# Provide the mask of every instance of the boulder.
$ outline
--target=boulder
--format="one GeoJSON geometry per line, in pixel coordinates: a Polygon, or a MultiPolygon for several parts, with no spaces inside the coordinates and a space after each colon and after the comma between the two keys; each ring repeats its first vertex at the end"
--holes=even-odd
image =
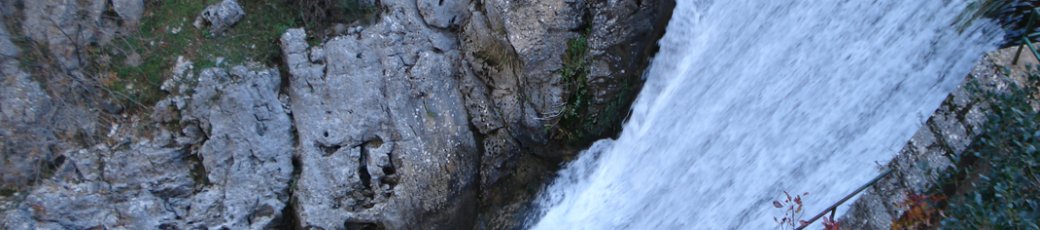
{"type": "Polygon", "coordinates": [[[193,25],[197,28],[209,27],[209,31],[214,34],[223,34],[246,15],[243,9],[236,0],[224,0],[218,3],[208,6],[204,9],[196,19],[193,25]]]}

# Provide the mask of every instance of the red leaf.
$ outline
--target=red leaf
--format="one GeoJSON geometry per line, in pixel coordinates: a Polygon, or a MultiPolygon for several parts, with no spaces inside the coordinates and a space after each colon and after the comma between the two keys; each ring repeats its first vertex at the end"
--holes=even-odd
{"type": "Polygon", "coordinates": [[[802,205],[802,202],[800,196],[796,196],[794,200],[795,203],[799,205],[802,205]]]}
{"type": "Polygon", "coordinates": [[[801,226],[806,226],[810,223],[809,222],[804,220],[800,220],[799,222],[801,226]]]}
{"type": "Polygon", "coordinates": [[[773,201],[773,206],[777,208],[781,208],[784,206],[778,201],[773,201]]]}
{"type": "Polygon", "coordinates": [[[827,230],[840,230],[840,224],[836,221],[832,219],[828,218],[824,218],[823,221],[824,229],[827,230]]]}

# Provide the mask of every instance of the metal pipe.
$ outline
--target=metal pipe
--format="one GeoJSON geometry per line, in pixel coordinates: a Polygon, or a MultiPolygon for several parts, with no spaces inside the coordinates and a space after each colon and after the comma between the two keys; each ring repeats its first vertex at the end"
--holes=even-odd
{"type": "Polygon", "coordinates": [[[893,172],[893,169],[887,169],[886,171],[879,175],[869,182],[846,196],[817,215],[813,217],[807,221],[802,225],[796,228],[795,230],[801,230],[807,227],[814,222],[821,218],[829,212],[831,212],[833,218],[833,213],[836,209],[836,208],[856,195],[864,190],[868,188],[880,180],[893,172]]]}

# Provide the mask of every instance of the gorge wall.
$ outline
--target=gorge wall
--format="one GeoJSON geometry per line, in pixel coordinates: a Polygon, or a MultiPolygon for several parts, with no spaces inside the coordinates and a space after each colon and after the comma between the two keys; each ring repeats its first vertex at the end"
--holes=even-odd
{"type": "MultiPolygon", "coordinates": [[[[89,83],[104,80],[90,72],[90,64],[104,59],[85,47],[112,42],[135,29],[142,17],[163,17],[147,13],[157,2],[138,0],[48,1],[5,1],[3,10],[4,27],[0,27],[0,46],[3,77],[0,82],[0,134],[3,153],[0,202],[0,227],[7,229],[88,229],[92,228],[165,229],[223,228],[240,229],[300,228],[304,229],[387,228],[483,229],[520,228],[530,199],[564,161],[592,140],[615,134],[624,117],[675,3],[669,0],[620,1],[608,0],[524,1],[486,0],[396,0],[364,1],[376,10],[369,20],[345,24],[346,29],[318,44],[309,40],[317,32],[291,28],[272,40],[280,46],[281,60],[275,63],[240,63],[211,67],[177,57],[175,66],[160,73],[164,96],[146,110],[130,110],[109,100],[104,88],[89,83]],[[29,52],[26,44],[43,45],[46,52],[29,52]]],[[[256,17],[245,10],[244,20],[256,17]]]]}

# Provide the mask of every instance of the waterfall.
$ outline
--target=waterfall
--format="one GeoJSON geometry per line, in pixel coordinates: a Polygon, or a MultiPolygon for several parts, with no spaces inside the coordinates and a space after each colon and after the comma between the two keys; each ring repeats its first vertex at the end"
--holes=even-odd
{"type": "Polygon", "coordinates": [[[543,192],[529,225],[536,229],[771,229],[778,226],[773,219],[783,214],[771,204],[786,192],[805,193],[806,218],[819,212],[880,173],[880,166],[888,162],[968,73],[985,52],[995,49],[1003,32],[992,21],[980,20],[969,23],[957,20],[968,8],[968,2],[953,0],[861,0],[857,1],[737,0],[678,0],[659,51],[645,77],[646,82],[618,139],[599,141],[560,171],[557,179],[543,192]]]}

